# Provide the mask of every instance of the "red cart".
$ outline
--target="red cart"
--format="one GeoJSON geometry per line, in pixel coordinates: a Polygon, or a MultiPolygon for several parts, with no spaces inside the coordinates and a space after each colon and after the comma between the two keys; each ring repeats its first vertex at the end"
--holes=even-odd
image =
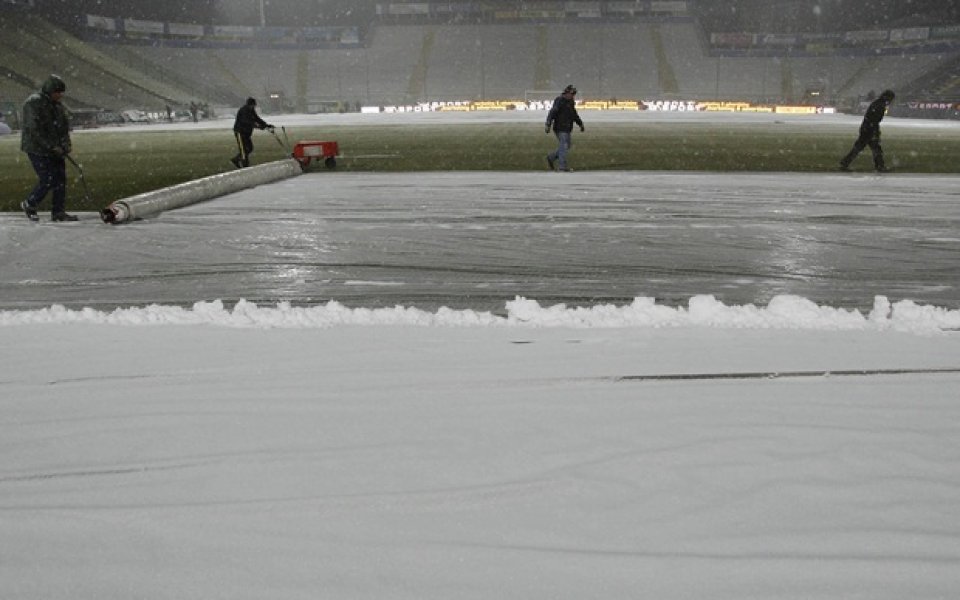
{"type": "Polygon", "coordinates": [[[336,157],[340,155],[337,141],[301,141],[295,144],[293,151],[293,156],[301,165],[303,169],[307,169],[313,159],[324,159],[324,164],[328,169],[332,169],[336,167],[336,157]]]}

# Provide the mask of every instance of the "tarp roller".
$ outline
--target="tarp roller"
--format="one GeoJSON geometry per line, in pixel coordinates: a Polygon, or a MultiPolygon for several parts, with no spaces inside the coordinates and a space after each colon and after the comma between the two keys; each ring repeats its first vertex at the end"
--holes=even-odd
{"type": "Polygon", "coordinates": [[[101,218],[105,223],[118,224],[155,215],[162,212],[194,204],[246,189],[299,175],[303,172],[302,164],[293,158],[289,158],[203,178],[115,201],[100,211],[101,218]]]}

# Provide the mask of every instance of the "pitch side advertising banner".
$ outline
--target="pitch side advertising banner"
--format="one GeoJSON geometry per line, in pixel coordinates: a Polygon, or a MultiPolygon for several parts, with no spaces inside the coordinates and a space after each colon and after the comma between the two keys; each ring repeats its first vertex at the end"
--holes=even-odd
{"type": "Polygon", "coordinates": [[[308,27],[297,30],[301,35],[304,40],[315,42],[329,42],[349,44],[355,44],[359,43],[359,30],[355,27],[308,27]]]}
{"type": "Polygon", "coordinates": [[[764,45],[773,46],[792,46],[797,44],[798,40],[797,35],[793,34],[760,34],[761,43],[764,45]]]}
{"type": "Polygon", "coordinates": [[[905,105],[899,105],[891,108],[890,115],[900,117],[934,119],[948,119],[955,120],[960,119],[960,103],[946,102],[909,102],[905,105]]]}
{"type": "Polygon", "coordinates": [[[651,12],[687,13],[687,1],[653,1],[651,4],[651,12]]]}
{"type": "Polygon", "coordinates": [[[168,23],[168,31],[170,35],[193,37],[202,37],[204,34],[204,28],[202,25],[178,23],[168,23]]]}
{"type": "Polygon", "coordinates": [[[127,18],[123,20],[125,32],[136,34],[153,34],[162,35],[164,32],[164,23],[162,22],[140,20],[127,18]]]}
{"type": "Polygon", "coordinates": [[[219,25],[213,27],[213,32],[215,36],[219,37],[254,38],[254,28],[246,26],[233,26],[219,25]]]}
{"type": "Polygon", "coordinates": [[[478,10],[472,3],[455,2],[433,5],[432,9],[435,14],[468,14],[476,12],[478,10]]]}
{"type": "Polygon", "coordinates": [[[890,32],[890,41],[920,41],[929,39],[929,35],[930,31],[928,27],[915,27],[913,28],[892,29],[890,32]]]}
{"type": "Polygon", "coordinates": [[[600,2],[590,2],[580,1],[578,2],[567,2],[564,4],[564,8],[567,14],[575,15],[580,18],[601,18],[600,2]]]}
{"type": "Polygon", "coordinates": [[[852,43],[858,43],[884,41],[888,39],[889,35],[887,31],[883,30],[862,30],[860,31],[852,31],[844,33],[844,41],[852,43]]]}
{"type": "Polygon", "coordinates": [[[960,37],[960,25],[936,27],[931,29],[930,36],[932,38],[940,39],[945,38],[956,38],[960,37]]]}
{"type": "Polygon", "coordinates": [[[650,1],[633,2],[620,0],[622,1],[609,1],[606,5],[606,11],[609,13],[624,13],[632,15],[650,13],[650,1]]]}
{"type": "MultiPolygon", "coordinates": [[[[519,2],[515,4],[518,4],[517,10],[521,12],[524,11],[533,11],[535,12],[540,11],[563,10],[554,3],[543,1],[535,1],[519,2]]],[[[510,3],[500,3],[505,5],[500,7],[503,8],[510,3]]]]}
{"type": "Polygon", "coordinates": [[[429,15],[429,4],[423,3],[412,3],[410,4],[390,4],[388,8],[388,13],[392,15],[429,15]]]}
{"type": "Polygon", "coordinates": [[[656,100],[650,101],[646,100],[642,102],[646,106],[647,110],[669,112],[696,112],[698,109],[696,101],[656,100]]]}
{"type": "Polygon", "coordinates": [[[919,110],[954,110],[957,105],[951,102],[908,102],[907,104],[909,108],[919,110]]]}
{"type": "Polygon", "coordinates": [[[86,22],[88,27],[110,31],[117,31],[116,19],[109,18],[96,15],[86,14],[86,22]]]}
{"type": "Polygon", "coordinates": [[[730,48],[748,48],[754,45],[755,35],[748,33],[713,33],[711,36],[711,44],[715,46],[720,46],[730,48]]]}
{"type": "Polygon", "coordinates": [[[569,1],[564,3],[564,10],[569,13],[593,13],[600,14],[600,2],[576,1],[569,1]]]}
{"type": "Polygon", "coordinates": [[[142,21],[138,19],[123,19],[123,30],[129,33],[158,34],[159,35],[163,35],[163,23],[159,21],[142,21]]]}
{"type": "Polygon", "coordinates": [[[800,37],[803,42],[810,43],[831,43],[839,41],[843,38],[842,34],[838,32],[831,32],[829,33],[806,33],[800,34],[800,37]]]}

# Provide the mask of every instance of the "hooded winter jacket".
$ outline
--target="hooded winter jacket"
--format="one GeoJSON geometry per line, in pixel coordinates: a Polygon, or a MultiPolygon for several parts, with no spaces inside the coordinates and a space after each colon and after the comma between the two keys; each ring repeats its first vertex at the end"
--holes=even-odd
{"type": "Polygon", "coordinates": [[[59,77],[52,75],[43,84],[40,91],[29,95],[23,106],[21,142],[21,151],[42,156],[53,156],[71,152],[70,130],[68,113],[62,104],[53,100],[52,93],[65,90],[64,82],[59,77]]]}
{"type": "Polygon", "coordinates": [[[571,132],[574,124],[583,127],[582,121],[578,114],[574,100],[561,95],[555,99],[546,119],[546,125],[548,128],[552,125],[554,132],[571,132]]]}
{"type": "Polygon", "coordinates": [[[888,107],[892,99],[892,93],[889,97],[886,92],[870,104],[864,116],[861,126],[861,134],[875,132],[879,132],[880,124],[886,113],[888,107]]]}
{"type": "Polygon", "coordinates": [[[266,129],[270,125],[257,115],[256,110],[256,103],[250,101],[253,99],[248,99],[247,103],[243,106],[237,112],[233,129],[236,132],[247,137],[251,136],[254,129],[266,129]]]}

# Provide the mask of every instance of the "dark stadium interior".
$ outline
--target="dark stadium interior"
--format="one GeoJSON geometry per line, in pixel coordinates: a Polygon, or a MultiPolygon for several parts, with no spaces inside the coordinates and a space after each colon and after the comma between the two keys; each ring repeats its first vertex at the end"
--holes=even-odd
{"type": "Polygon", "coordinates": [[[249,96],[268,99],[262,108],[267,113],[349,112],[364,106],[540,99],[574,80],[581,86],[580,99],[649,102],[730,102],[827,106],[855,114],[882,89],[897,89],[896,116],[960,117],[960,5],[930,0],[705,0],[669,2],[597,0],[589,2],[494,0],[487,2],[415,2],[376,0],[209,0],[157,3],[128,0],[2,0],[0,8],[0,113],[16,129],[18,104],[50,73],[59,73],[71,82],[65,101],[81,127],[157,117],[168,110],[180,117],[201,106],[200,116],[233,108],[249,96]]]}
{"type": "MultiPolygon", "coordinates": [[[[696,0],[695,7],[703,23],[709,28],[715,27],[724,30],[764,29],[781,31],[850,30],[884,26],[930,25],[960,20],[960,4],[939,0],[696,0]]],[[[206,24],[221,21],[237,24],[255,25],[260,23],[260,0],[200,0],[164,2],[144,2],[137,0],[34,0],[34,6],[46,16],[53,19],[70,19],[88,12],[109,16],[189,22],[206,24]]],[[[332,21],[362,25],[376,15],[376,4],[383,4],[383,0],[263,0],[263,8],[268,24],[282,26],[311,25],[332,21]]],[[[514,7],[562,5],[564,0],[515,0],[502,3],[514,7]]]]}

